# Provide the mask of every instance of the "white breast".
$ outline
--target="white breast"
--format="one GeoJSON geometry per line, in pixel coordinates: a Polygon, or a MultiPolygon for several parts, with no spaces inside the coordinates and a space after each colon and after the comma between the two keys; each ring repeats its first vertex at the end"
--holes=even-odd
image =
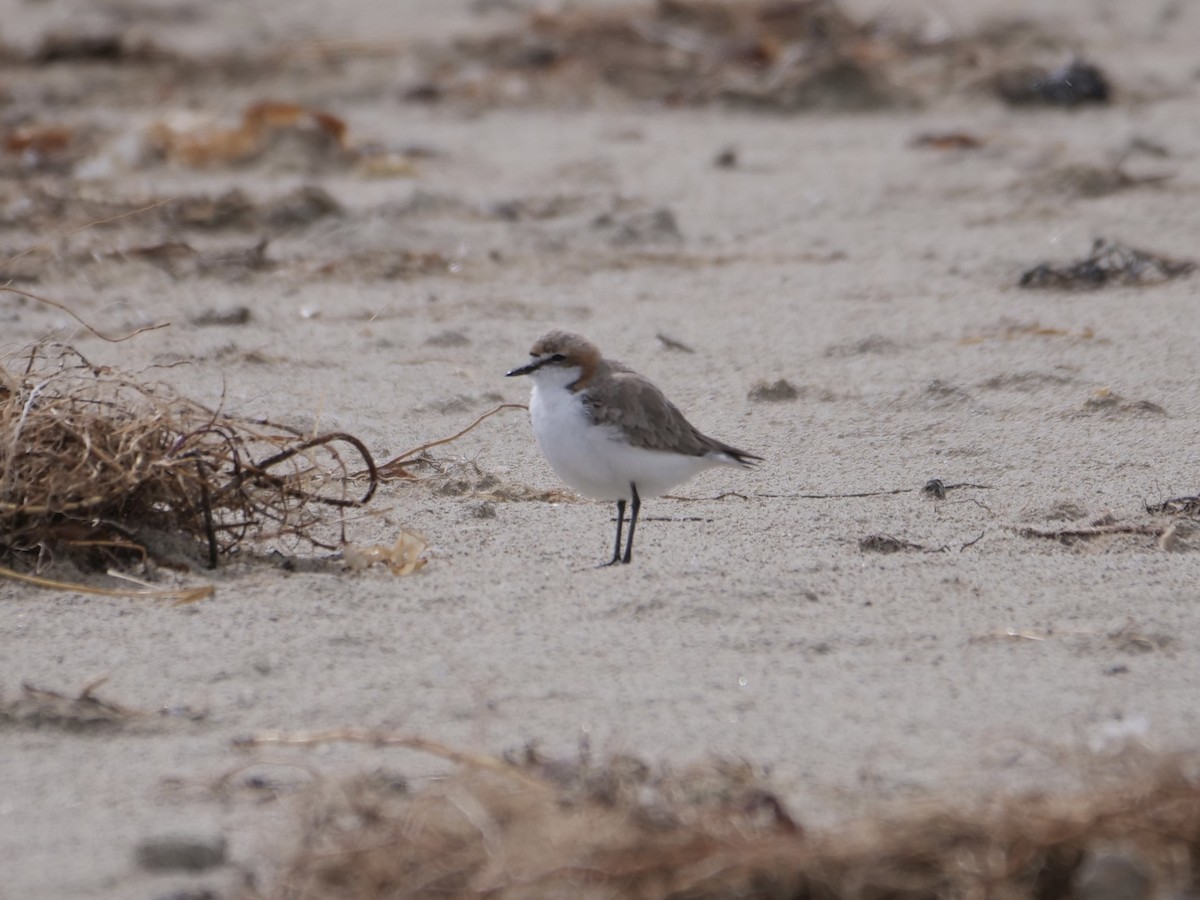
{"type": "Polygon", "coordinates": [[[535,378],[530,403],[532,426],[540,449],[558,476],[573,489],[594,500],[631,499],[630,483],[635,483],[641,498],[658,496],[687,480],[703,469],[721,463],[718,459],[689,456],[658,450],[649,450],[631,446],[615,426],[596,426],[590,422],[580,396],[569,391],[565,386],[578,377],[578,370],[566,371],[560,369],[550,378],[535,378]]]}

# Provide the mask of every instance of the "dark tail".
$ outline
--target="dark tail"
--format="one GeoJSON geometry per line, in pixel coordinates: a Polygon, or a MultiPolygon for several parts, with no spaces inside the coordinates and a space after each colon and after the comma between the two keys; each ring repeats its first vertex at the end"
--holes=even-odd
{"type": "Polygon", "coordinates": [[[705,440],[710,446],[709,453],[727,457],[734,462],[742,466],[750,468],[763,461],[763,457],[754,454],[705,436],[705,440]]]}

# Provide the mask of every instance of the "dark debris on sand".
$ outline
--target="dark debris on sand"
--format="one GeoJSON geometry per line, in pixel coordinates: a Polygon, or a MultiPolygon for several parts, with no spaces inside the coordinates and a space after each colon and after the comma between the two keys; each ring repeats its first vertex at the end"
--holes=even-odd
{"type": "Polygon", "coordinates": [[[1044,106],[1072,107],[1109,104],[1113,92],[1108,78],[1098,66],[1081,59],[1074,59],[1052,71],[1032,66],[1002,71],[996,77],[996,89],[1001,99],[1013,106],[1039,105],[1044,106]]]}
{"type": "Polygon", "coordinates": [[[1158,284],[1189,275],[1196,270],[1196,262],[1173,259],[1102,238],[1097,237],[1088,256],[1076,262],[1063,264],[1041,263],[1027,270],[1020,276],[1019,286],[1024,288],[1093,289],[1108,285],[1141,286],[1158,284]]]}

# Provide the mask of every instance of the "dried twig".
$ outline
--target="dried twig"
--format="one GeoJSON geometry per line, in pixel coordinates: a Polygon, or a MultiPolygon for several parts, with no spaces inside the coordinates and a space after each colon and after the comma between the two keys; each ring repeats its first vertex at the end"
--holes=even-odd
{"type": "Polygon", "coordinates": [[[0,291],[8,292],[48,305],[66,313],[95,336],[107,342],[118,343],[128,340],[143,333],[167,327],[171,324],[165,321],[142,327],[120,337],[115,337],[105,334],[88,323],[66,305],[42,296],[7,285],[0,285],[0,291]]]}
{"type": "Polygon", "coordinates": [[[486,419],[506,409],[517,409],[528,410],[528,405],[516,403],[503,403],[479,416],[467,426],[454,434],[447,437],[427,442],[406,451],[378,466],[378,478],[385,481],[406,476],[405,467],[416,462],[416,457],[428,449],[453,442],[475,428],[486,419]]]}
{"type": "Polygon", "coordinates": [[[0,565],[0,577],[22,582],[36,586],[58,590],[113,597],[130,597],[173,601],[173,605],[183,605],[199,601],[215,594],[215,588],[212,584],[191,588],[169,589],[106,589],[21,573],[0,565]]]}
{"type": "Polygon", "coordinates": [[[754,494],[755,497],[774,499],[855,499],[882,496],[890,496],[918,492],[937,499],[944,499],[946,492],[954,490],[970,488],[985,490],[991,489],[990,485],[974,483],[957,483],[947,484],[938,479],[931,479],[919,488],[912,487],[873,491],[838,493],[771,494],[761,493],[754,494]]]}
{"type": "Polygon", "coordinates": [[[1160,537],[1168,526],[1130,523],[1114,523],[1085,526],[1076,526],[1060,529],[1044,529],[1026,526],[1014,528],[1021,537],[1045,538],[1059,540],[1066,540],[1076,538],[1089,538],[1108,535],[1127,534],[1160,537]]]}
{"type": "Polygon", "coordinates": [[[959,548],[959,553],[970,547],[975,545],[985,537],[987,533],[985,529],[975,538],[962,544],[959,548]]]}
{"type": "Polygon", "coordinates": [[[1148,513],[1155,515],[1169,515],[1191,517],[1200,515],[1200,495],[1187,495],[1170,498],[1155,504],[1145,504],[1145,508],[1148,513]]]}

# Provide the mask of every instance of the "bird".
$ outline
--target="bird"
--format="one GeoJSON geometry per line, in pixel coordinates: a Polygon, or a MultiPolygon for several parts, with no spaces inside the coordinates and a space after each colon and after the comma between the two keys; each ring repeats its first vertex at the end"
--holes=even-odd
{"type": "Polygon", "coordinates": [[[530,362],[507,371],[507,377],[530,376],[533,381],[529,406],[532,427],[537,444],[553,470],[569,487],[591,499],[617,502],[616,540],[612,559],[601,566],[631,563],[635,530],[642,499],[658,497],[707,468],[720,465],[752,467],[764,458],[709,437],[698,430],[655,384],[622,363],[604,357],[596,345],[580,335],[555,329],[538,339],[530,351],[530,362]],[[622,533],[627,503],[630,509],[628,536],[622,553],[622,533]]]}

